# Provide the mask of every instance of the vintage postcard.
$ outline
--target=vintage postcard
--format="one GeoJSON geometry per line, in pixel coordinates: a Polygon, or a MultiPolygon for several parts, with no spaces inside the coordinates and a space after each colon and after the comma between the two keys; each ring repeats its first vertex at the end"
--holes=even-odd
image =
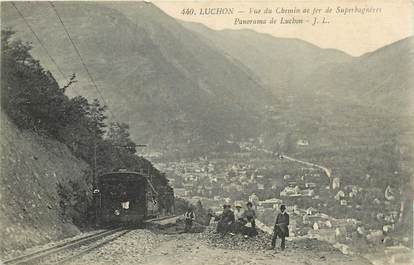
{"type": "Polygon", "coordinates": [[[413,265],[414,87],[413,2],[409,0],[234,0],[176,1],[152,0],[148,1],[1,1],[1,86],[0,263],[4,264],[151,265],[190,264],[318,265],[325,264],[360,265],[413,265]]]}

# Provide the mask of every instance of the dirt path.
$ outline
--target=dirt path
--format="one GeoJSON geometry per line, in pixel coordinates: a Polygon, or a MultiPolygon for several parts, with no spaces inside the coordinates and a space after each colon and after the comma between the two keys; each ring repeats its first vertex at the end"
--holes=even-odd
{"type": "Polygon", "coordinates": [[[250,251],[232,250],[217,248],[210,246],[204,240],[198,240],[196,235],[192,234],[182,234],[178,235],[159,235],[160,244],[156,247],[147,253],[143,263],[147,265],[177,265],[181,264],[190,265],[226,265],[230,264],[237,265],[245,265],[249,264],[260,265],[270,264],[275,265],[279,264],[288,265],[294,265],[298,264],[303,265],[333,264],[342,265],[366,265],[370,263],[362,259],[346,256],[336,251],[317,251],[295,248],[287,248],[284,252],[267,250],[257,251],[250,251]]]}
{"type": "Polygon", "coordinates": [[[72,261],[67,265],[183,265],[278,265],[320,265],[324,264],[347,265],[367,265],[372,264],[364,259],[344,255],[329,245],[316,240],[306,239],[288,239],[286,251],[265,250],[268,237],[262,237],[262,241],[257,238],[246,239],[228,235],[223,239],[217,234],[206,231],[199,233],[181,234],[179,230],[172,229],[154,231],[143,229],[135,230],[102,247],[72,261]],[[241,244],[235,244],[236,240],[241,244]],[[219,243],[223,241],[226,244],[219,243]]]}

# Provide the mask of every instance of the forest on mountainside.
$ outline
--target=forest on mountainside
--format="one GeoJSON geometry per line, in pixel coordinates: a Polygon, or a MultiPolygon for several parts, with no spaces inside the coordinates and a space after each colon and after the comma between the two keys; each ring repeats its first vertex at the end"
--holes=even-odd
{"type": "MultiPolygon", "coordinates": [[[[124,169],[130,171],[144,172],[150,174],[155,187],[162,197],[171,192],[172,190],[165,175],[156,169],[151,162],[137,154],[137,145],[130,137],[129,124],[114,122],[107,123],[107,107],[103,105],[96,99],[90,102],[84,96],[69,97],[64,93],[77,81],[74,73],[69,79],[65,86],[60,87],[51,73],[42,67],[41,63],[32,57],[30,53],[32,46],[17,39],[13,39],[14,32],[10,30],[2,30],[1,91],[1,108],[17,126],[19,129],[33,131],[40,135],[51,138],[63,143],[70,149],[74,156],[85,161],[92,169],[91,175],[96,176],[105,173],[124,169]]],[[[84,176],[87,180],[95,181],[93,176],[84,176]]]]}

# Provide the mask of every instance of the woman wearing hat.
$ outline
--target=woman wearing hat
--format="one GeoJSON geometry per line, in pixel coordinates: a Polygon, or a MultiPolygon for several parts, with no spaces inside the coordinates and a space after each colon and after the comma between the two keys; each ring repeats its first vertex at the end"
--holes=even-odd
{"type": "Polygon", "coordinates": [[[240,203],[236,203],[235,205],[235,209],[234,213],[235,217],[234,229],[234,233],[240,233],[242,230],[243,225],[247,222],[244,219],[244,211],[240,203]]]}

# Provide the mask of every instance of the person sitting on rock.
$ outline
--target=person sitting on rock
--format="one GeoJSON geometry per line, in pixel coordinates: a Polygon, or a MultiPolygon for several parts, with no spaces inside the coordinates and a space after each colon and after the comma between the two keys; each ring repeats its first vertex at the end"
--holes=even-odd
{"type": "Polygon", "coordinates": [[[256,214],[254,209],[253,208],[253,204],[250,202],[249,201],[246,205],[247,209],[244,212],[243,217],[246,221],[246,222],[243,229],[243,233],[246,237],[248,236],[253,237],[251,236],[255,236],[258,234],[256,228],[255,220],[256,218],[256,214]]]}
{"type": "Polygon", "coordinates": [[[234,214],[235,216],[234,231],[232,232],[236,233],[240,233],[242,232],[242,228],[246,223],[245,219],[244,218],[244,211],[242,208],[241,204],[237,203],[235,206],[236,210],[235,208],[234,214]]]}
{"type": "Polygon", "coordinates": [[[274,227],[271,245],[271,249],[275,248],[277,236],[281,238],[281,249],[284,250],[285,248],[285,238],[289,236],[289,227],[288,229],[289,223],[289,215],[286,211],[286,206],[281,204],[280,209],[281,212],[277,215],[276,221],[274,227]]]}
{"type": "Polygon", "coordinates": [[[229,204],[225,204],[224,206],[223,204],[223,213],[221,214],[220,219],[217,224],[217,232],[222,234],[223,236],[229,232],[232,232],[232,228],[235,221],[235,217],[230,205],[229,204]]]}
{"type": "Polygon", "coordinates": [[[195,219],[195,215],[193,209],[190,207],[184,215],[185,219],[185,225],[184,232],[190,232],[193,224],[193,222],[195,219]]]}

